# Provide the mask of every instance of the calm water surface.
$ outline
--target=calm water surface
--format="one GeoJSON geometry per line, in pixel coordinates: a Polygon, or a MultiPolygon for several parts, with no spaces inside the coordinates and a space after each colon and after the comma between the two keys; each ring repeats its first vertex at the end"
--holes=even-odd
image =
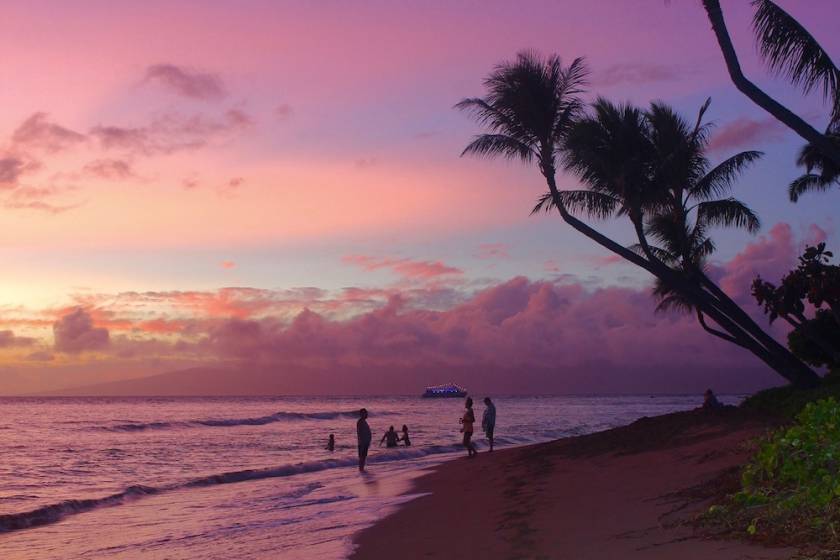
{"type": "MultiPolygon", "coordinates": [[[[206,558],[343,558],[350,551],[350,537],[406,499],[407,482],[429,466],[459,456],[459,423],[464,403],[458,399],[428,400],[412,397],[343,398],[54,398],[46,399],[0,398],[0,559],[130,558],[171,559],[206,558]],[[374,439],[367,476],[356,471],[355,411],[364,405],[369,410],[374,439]],[[399,429],[404,423],[411,429],[412,448],[389,449],[374,447],[390,424],[399,429]],[[329,433],[335,433],[337,448],[332,454],[324,449],[329,433]]],[[[504,446],[532,443],[619,426],[643,417],[696,407],[698,396],[620,397],[497,397],[497,445],[504,446]]],[[[479,420],[484,403],[477,403],[476,410],[479,420]]],[[[738,397],[725,397],[724,402],[737,403],[738,397]]],[[[480,451],[484,436],[476,434],[480,451]]]]}

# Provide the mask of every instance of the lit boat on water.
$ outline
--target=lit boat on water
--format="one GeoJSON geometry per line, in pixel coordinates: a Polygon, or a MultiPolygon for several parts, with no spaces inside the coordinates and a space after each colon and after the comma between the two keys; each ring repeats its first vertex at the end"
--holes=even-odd
{"type": "Polygon", "coordinates": [[[427,387],[422,396],[424,398],[462,398],[467,396],[467,392],[464,388],[452,383],[427,387]]]}

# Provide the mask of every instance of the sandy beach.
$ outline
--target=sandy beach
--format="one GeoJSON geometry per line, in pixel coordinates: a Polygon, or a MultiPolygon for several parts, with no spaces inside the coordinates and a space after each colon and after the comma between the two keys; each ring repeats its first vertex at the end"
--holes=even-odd
{"type": "Polygon", "coordinates": [[[687,521],[737,484],[738,468],[749,455],[749,441],[765,432],[772,424],[765,419],[752,418],[736,408],[713,413],[687,412],[642,419],[628,426],[594,434],[541,444],[480,454],[476,460],[460,459],[446,463],[416,481],[410,492],[423,494],[356,536],[353,559],[416,558],[548,559],[565,558],[577,560],[619,558],[700,560],[771,559],[789,558],[795,550],[768,547],[736,540],[716,540],[696,531],[687,521]]]}

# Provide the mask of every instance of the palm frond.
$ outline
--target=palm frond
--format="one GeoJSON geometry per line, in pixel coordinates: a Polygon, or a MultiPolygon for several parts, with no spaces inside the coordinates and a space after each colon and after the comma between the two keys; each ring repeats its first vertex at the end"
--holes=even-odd
{"type": "Polygon", "coordinates": [[[713,226],[742,228],[752,233],[757,232],[760,228],[760,221],[757,215],[743,203],[733,198],[728,198],[720,200],[700,202],[697,206],[697,224],[713,226]]]}
{"type": "Polygon", "coordinates": [[[518,159],[529,163],[536,155],[534,151],[530,146],[515,138],[502,134],[482,134],[474,137],[473,141],[469,143],[463,151],[461,155],[473,155],[481,157],[490,157],[499,156],[511,159],[518,159]]]}
{"type": "MultiPolygon", "coordinates": [[[[662,262],[668,264],[675,263],[678,259],[678,257],[665,249],[652,245],[648,245],[648,248],[653,256],[662,262]]],[[[626,248],[643,257],[648,257],[642,245],[637,243],[629,246],[626,248]]]]}
{"type": "Polygon", "coordinates": [[[524,143],[533,143],[537,140],[532,131],[530,131],[505,107],[496,106],[482,98],[465,98],[454,106],[454,108],[467,112],[482,126],[486,127],[493,132],[507,135],[516,138],[524,143]]]}
{"type": "Polygon", "coordinates": [[[694,305],[685,297],[672,289],[658,278],[652,291],[655,298],[659,300],[655,312],[663,312],[674,311],[684,313],[690,312],[694,309],[694,305]]]}
{"type": "Polygon", "coordinates": [[[716,196],[720,196],[729,192],[735,179],[750,165],[762,157],[764,153],[757,151],[745,151],[730,157],[713,168],[696,182],[690,189],[692,196],[699,200],[708,200],[716,196]]]}
{"type": "Polygon", "coordinates": [[[833,121],[840,117],[840,72],[829,55],[816,40],[799,22],[770,0],[752,0],[756,10],[753,19],[753,25],[760,54],[772,70],[787,77],[793,84],[800,87],[806,93],[816,88],[820,89],[824,97],[832,103],[833,121]]]}
{"type": "MultiPolygon", "coordinates": [[[[797,165],[804,167],[809,174],[815,169],[820,171],[820,175],[827,181],[840,180],[840,166],[833,160],[825,155],[819,148],[809,142],[801,150],[797,160],[797,165]]],[[[840,131],[835,131],[831,129],[826,131],[826,136],[830,142],[840,147],[840,131]]]]}
{"type": "Polygon", "coordinates": [[[707,98],[699,110],[697,118],[695,124],[693,135],[696,139],[701,133],[704,128],[703,122],[703,118],[706,112],[710,106],[712,99],[711,97],[707,97],[707,98]]]}
{"type": "MultiPolygon", "coordinates": [[[[564,207],[572,214],[583,214],[596,219],[605,219],[614,215],[622,204],[619,200],[607,194],[585,190],[565,190],[558,193],[559,198],[564,207]]],[[[540,197],[531,214],[537,213],[542,210],[549,211],[556,207],[554,199],[550,192],[540,197]]]]}
{"type": "Polygon", "coordinates": [[[792,202],[797,202],[800,196],[806,192],[823,191],[829,190],[834,184],[834,181],[827,181],[820,175],[809,173],[797,178],[790,183],[788,190],[789,197],[792,202]]]}

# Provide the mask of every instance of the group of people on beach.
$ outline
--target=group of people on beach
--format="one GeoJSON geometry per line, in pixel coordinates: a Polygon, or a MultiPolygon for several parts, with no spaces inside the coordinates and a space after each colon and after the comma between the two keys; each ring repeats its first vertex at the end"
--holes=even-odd
{"type": "MultiPolygon", "coordinates": [[[[359,412],[359,418],[357,422],[357,435],[359,463],[359,470],[364,471],[368,453],[372,440],[372,432],[367,422],[368,412],[364,407],[359,412]]],[[[468,457],[472,458],[476,456],[478,452],[472,440],[476,418],[473,409],[473,399],[468,397],[465,402],[465,411],[460,420],[463,437],[463,444],[468,453],[468,457]]],[[[485,408],[482,419],[482,428],[489,442],[489,451],[493,452],[494,444],[494,434],[496,419],[496,407],[489,397],[484,398],[485,408]]],[[[392,425],[385,433],[380,441],[380,447],[384,442],[388,448],[396,448],[401,440],[406,447],[411,445],[407,426],[403,424],[401,437],[392,425]]],[[[333,434],[330,434],[327,449],[334,450],[335,443],[333,434]]]]}

